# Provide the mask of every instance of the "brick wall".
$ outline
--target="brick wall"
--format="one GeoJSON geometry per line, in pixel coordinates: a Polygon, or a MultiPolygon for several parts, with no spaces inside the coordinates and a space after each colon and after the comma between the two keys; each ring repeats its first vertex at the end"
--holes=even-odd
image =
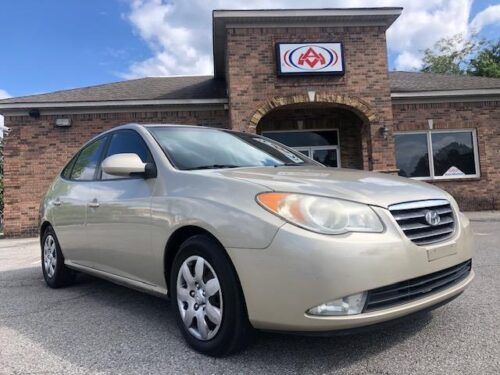
{"type": "Polygon", "coordinates": [[[367,138],[371,138],[372,147],[367,149],[370,169],[395,169],[394,151],[391,132],[392,126],[392,111],[389,86],[385,32],[380,27],[292,27],[290,28],[227,28],[227,56],[226,73],[230,104],[230,118],[232,127],[240,130],[255,131],[249,124],[255,112],[271,98],[298,95],[307,95],[307,91],[315,91],[324,95],[346,95],[360,100],[376,113],[378,119],[369,123],[367,138]],[[342,42],[344,46],[345,75],[340,77],[331,76],[297,77],[278,77],[276,73],[275,42],[308,42],[325,40],[342,42]],[[385,141],[379,134],[379,129],[385,125],[389,131],[389,137],[385,141]]]}
{"type": "Polygon", "coordinates": [[[476,129],[477,135],[481,178],[477,179],[451,180],[446,181],[440,180],[433,183],[451,193],[457,200],[463,209],[469,210],[486,209],[500,209],[500,101],[485,101],[483,102],[456,102],[412,104],[393,104],[394,124],[394,131],[428,130],[428,119],[433,119],[433,129],[461,129],[465,128],[476,129]]]}
{"type": "Polygon", "coordinates": [[[37,235],[37,224],[40,199],[46,191],[51,181],[70,158],[81,146],[87,140],[103,131],[119,125],[132,122],[141,123],[165,123],[198,124],[219,127],[228,127],[227,111],[182,111],[180,112],[137,112],[70,115],[72,126],[68,128],[54,128],[55,118],[64,116],[42,116],[38,119],[34,119],[27,116],[5,116],[5,125],[11,129],[5,143],[4,154],[4,230],[5,236],[37,235]]]}

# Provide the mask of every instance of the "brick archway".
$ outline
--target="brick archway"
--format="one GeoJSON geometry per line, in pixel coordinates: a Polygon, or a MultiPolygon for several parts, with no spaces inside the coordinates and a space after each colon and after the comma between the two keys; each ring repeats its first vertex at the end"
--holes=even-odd
{"type": "MultiPolygon", "coordinates": [[[[372,128],[378,124],[380,119],[370,105],[357,97],[327,93],[318,93],[310,92],[308,93],[283,97],[274,97],[266,101],[260,108],[255,111],[246,127],[246,131],[253,133],[258,132],[258,126],[262,126],[265,117],[274,115],[280,111],[285,111],[289,108],[297,108],[297,106],[312,109],[322,107],[343,109],[355,115],[361,122],[361,128],[358,128],[360,133],[360,141],[361,167],[366,170],[373,170],[372,157],[372,128]]],[[[348,148],[343,148],[343,152],[348,148]]]]}
{"type": "Polygon", "coordinates": [[[255,132],[258,124],[264,116],[275,109],[289,105],[297,104],[316,103],[328,103],[336,106],[343,107],[352,111],[358,115],[363,121],[367,125],[378,121],[377,116],[370,106],[367,103],[356,97],[345,95],[341,95],[321,93],[314,93],[314,95],[305,94],[282,97],[275,97],[265,102],[253,115],[250,119],[250,123],[248,128],[251,132],[255,132]]]}

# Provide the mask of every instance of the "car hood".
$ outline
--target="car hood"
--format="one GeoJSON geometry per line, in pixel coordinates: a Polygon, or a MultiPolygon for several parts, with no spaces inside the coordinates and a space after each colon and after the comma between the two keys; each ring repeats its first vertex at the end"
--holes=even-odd
{"type": "Polygon", "coordinates": [[[387,208],[390,204],[412,201],[430,199],[449,199],[446,192],[429,184],[405,178],[379,173],[355,170],[320,167],[281,166],[283,167],[263,167],[228,169],[213,171],[226,177],[244,180],[261,185],[270,190],[309,194],[333,197],[379,206],[387,208]]]}

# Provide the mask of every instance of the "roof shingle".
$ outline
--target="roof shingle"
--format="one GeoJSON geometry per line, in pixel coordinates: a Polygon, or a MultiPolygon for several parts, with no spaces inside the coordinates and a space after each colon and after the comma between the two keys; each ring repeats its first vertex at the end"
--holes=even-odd
{"type": "Polygon", "coordinates": [[[405,92],[428,91],[455,90],[490,89],[500,89],[500,79],[491,78],[460,75],[454,75],[414,72],[393,71],[389,73],[390,84],[391,92],[405,92]]]}
{"type": "Polygon", "coordinates": [[[214,79],[213,76],[175,76],[173,77],[151,77],[87,87],[53,92],[51,93],[11,98],[0,100],[0,104],[17,103],[56,103],[84,102],[142,100],[183,99],[203,99],[226,98],[224,81],[214,79]]]}
{"type": "MultiPolygon", "coordinates": [[[[225,81],[216,79],[212,76],[179,76],[177,77],[152,77],[61,91],[43,94],[20,97],[16,97],[0,100],[1,105],[11,104],[93,102],[142,100],[195,99],[227,99],[225,81]]],[[[394,71],[389,73],[390,86],[392,93],[426,91],[457,90],[486,89],[500,89],[500,79],[465,76],[459,76],[427,73],[394,71]]]]}

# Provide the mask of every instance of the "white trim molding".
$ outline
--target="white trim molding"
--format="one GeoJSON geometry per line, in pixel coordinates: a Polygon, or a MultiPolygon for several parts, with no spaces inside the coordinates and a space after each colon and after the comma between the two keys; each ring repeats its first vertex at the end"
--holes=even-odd
{"type": "Polygon", "coordinates": [[[60,102],[33,102],[11,103],[0,103],[0,110],[25,109],[38,108],[36,109],[47,108],[62,108],[111,107],[133,107],[156,106],[173,106],[177,105],[181,106],[190,105],[229,104],[229,100],[225,98],[218,98],[216,99],[171,99],[149,100],[121,100],[99,101],[60,102]]]}
{"type": "Polygon", "coordinates": [[[277,18],[290,17],[294,18],[303,17],[323,17],[356,16],[399,16],[404,8],[401,7],[377,7],[373,8],[328,8],[316,9],[312,8],[306,9],[279,9],[243,10],[233,10],[215,9],[213,12],[213,18],[277,18]]]}
{"type": "Polygon", "coordinates": [[[455,97],[478,96],[493,96],[500,95],[500,88],[495,88],[491,89],[478,89],[456,90],[448,90],[426,91],[404,92],[395,92],[391,93],[391,98],[395,99],[416,98],[424,98],[447,97],[455,97]]]}

